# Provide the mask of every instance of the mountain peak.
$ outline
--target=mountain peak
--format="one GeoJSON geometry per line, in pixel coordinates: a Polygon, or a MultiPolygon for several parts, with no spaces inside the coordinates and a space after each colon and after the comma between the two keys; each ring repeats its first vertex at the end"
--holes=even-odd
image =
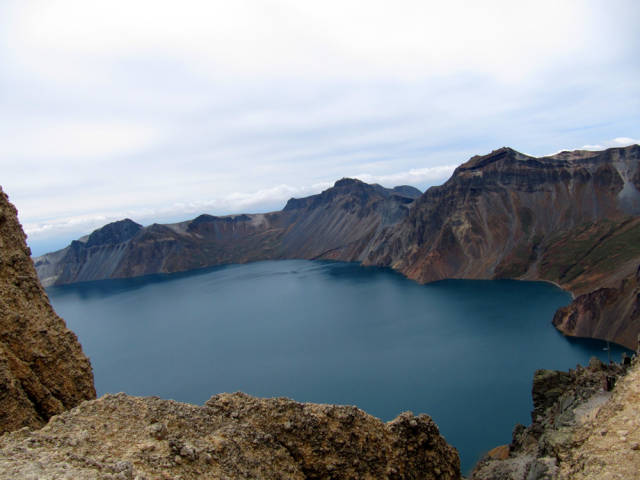
{"type": "Polygon", "coordinates": [[[529,156],[515,150],[510,147],[505,146],[492,151],[488,154],[482,155],[476,155],[472,157],[466,162],[456,169],[458,171],[472,170],[473,169],[481,168],[493,163],[506,160],[524,160],[530,158],[529,156]]]}
{"type": "Polygon", "coordinates": [[[137,234],[142,228],[143,226],[128,218],[110,223],[96,230],[89,235],[86,246],[88,247],[101,245],[116,244],[128,240],[137,234]]]}
{"type": "Polygon", "coordinates": [[[345,177],[335,182],[334,187],[334,188],[338,187],[342,187],[356,185],[360,185],[365,184],[365,183],[358,179],[345,177]]]}
{"type": "Polygon", "coordinates": [[[422,195],[422,192],[418,189],[412,186],[408,185],[401,185],[393,187],[392,192],[410,198],[415,199],[422,195]]]}

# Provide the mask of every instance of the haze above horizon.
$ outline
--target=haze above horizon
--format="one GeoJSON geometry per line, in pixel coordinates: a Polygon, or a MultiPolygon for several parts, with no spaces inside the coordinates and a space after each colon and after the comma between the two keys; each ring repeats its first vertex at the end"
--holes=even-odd
{"type": "Polygon", "coordinates": [[[594,2],[488,2],[470,7],[461,2],[335,2],[314,5],[284,0],[269,2],[181,2],[180,8],[167,2],[92,2],[66,1],[7,1],[0,4],[0,92],[0,164],[3,174],[0,183],[15,204],[32,243],[62,242],[79,236],[113,220],[129,217],[140,223],[176,221],[201,213],[223,214],[280,210],[288,198],[316,194],[344,176],[388,186],[409,184],[422,189],[443,182],[460,162],[505,145],[536,156],[580,148],[597,149],[640,142],[640,37],[636,34],[640,5],[632,1],[594,2]]]}

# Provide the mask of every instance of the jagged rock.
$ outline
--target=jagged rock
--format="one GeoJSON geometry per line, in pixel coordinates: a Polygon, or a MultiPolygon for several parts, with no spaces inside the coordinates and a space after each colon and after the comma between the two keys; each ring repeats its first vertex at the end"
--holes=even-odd
{"type": "Polygon", "coordinates": [[[565,372],[550,370],[537,370],[534,374],[532,393],[534,408],[532,412],[532,420],[534,423],[542,419],[547,409],[557,403],[559,399],[566,391],[572,379],[570,374],[565,372]]]}
{"type": "Polygon", "coordinates": [[[0,249],[2,260],[0,267],[0,434],[23,427],[38,428],[45,424],[50,417],[75,406],[84,400],[95,398],[92,369],[75,336],[66,326],[63,320],[55,314],[38,280],[15,208],[0,188],[0,249]]]}
{"type": "Polygon", "coordinates": [[[53,418],[49,424],[39,431],[18,431],[0,438],[0,478],[55,478],[65,476],[76,479],[105,478],[109,475],[128,478],[237,479],[330,479],[381,478],[394,479],[459,479],[460,475],[458,454],[440,435],[437,427],[428,416],[405,413],[386,424],[354,407],[299,403],[285,399],[260,399],[238,393],[215,395],[203,407],[154,398],[139,398],[121,394],[104,396],[53,418]],[[166,429],[166,437],[154,435],[166,429]]]}
{"type": "Polygon", "coordinates": [[[604,369],[604,365],[602,361],[598,358],[594,356],[590,358],[590,360],[588,366],[589,369],[595,372],[601,371],[604,369]]]}
{"type": "Polygon", "coordinates": [[[640,379],[640,364],[635,358],[632,367],[625,370],[626,374],[619,376],[616,385],[607,402],[598,406],[573,429],[570,441],[558,447],[556,452],[559,470],[558,479],[563,480],[579,480],[613,478],[637,478],[640,467],[640,452],[633,447],[640,443],[640,379]]]}
{"type": "MultiPolygon", "coordinates": [[[[588,369],[580,367],[566,372],[547,370],[537,370],[534,375],[532,393],[534,408],[532,412],[532,423],[528,427],[518,424],[514,429],[508,456],[487,455],[477,464],[472,473],[471,480],[553,480],[571,478],[562,476],[562,471],[577,466],[566,462],[577,442],[577,432],[586,425],[599,436],[609,434],[606,430],[602,433],[602,425],[594,420],[601,409],[610,408],[611,393],[603,391],[602,380],[606,377],[621,378],[620,383],[637,382],[637,378],[633,380],[625,377],[630,368],[617,364],[605,365],[597,359],[591,359],[588,369]]],[[[634,369],[636,378],[640,371],[640,363],[634,369]]],[[[633,409],[640,409],[636,402],[633,409]]]]}
{"type": "Polygon", "coordinates": [[[570,305],[559,309],[554,316],[552,323],[565,334],[580,337],[591,337],[609,340],[622,344],[631,349],[635,348],[634,341],[640,328],[640,284],[635,275],[629,274],[624,279],[609,287],[603,287],[581,295],[575,298],[570,305]]]}
{"type": "Polygon", "coordinates": [[[543,457],[535,460],[530,467],[526,480],[553,480],[557,478],[558,470],[556,459],[551,457],[543,457]]]}
{"type": "Polygon", "coordinates": [[[510,453],[510,445],[501,445],[494,448],[487,453],[487,456],[492,459],[500,460],[504,460],[508,458],[510,453]]]}

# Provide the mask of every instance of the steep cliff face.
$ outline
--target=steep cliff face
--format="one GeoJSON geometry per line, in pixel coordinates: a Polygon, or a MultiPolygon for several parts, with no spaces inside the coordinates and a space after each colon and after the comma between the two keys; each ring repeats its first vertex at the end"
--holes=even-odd
{"type": "MultiPolygon", "coordinates": [[[[539,261],[558,235],[604,219],[617,221],[640,213],[640,204],[633,202],[621,202],[622,197],[631,199],[640,194],[629,181],[637,173],[640,156],[640,146],[570,155],[564,154],[542,158],[529,157],[505,147],[483,157],[475,157],[456,169],[451,179],[441,186],[431,188],[420,197],[405,220],[378,239],[378,246],[368,255],[367,262],[390,265],[411,277],[423,282],[449,278],[523,277],[529,274],[544,278],[548,272],[538,270],[539,261]],[[633,194],[622,192],[633,188],[633,194]]],[[[576,262],[579,251],[573,258],[569,258],[568,263],[576,262]]]]}
{"type": "Polygon", "coordinates": [[[640,330],[640,279],[638,274],[624,278],[612,286],[600,288],[593,291],[579,296],[569,305],[558,310],[553,319],[553,323],[559,330],[568,335],[580,337],[593,337],[613,341],[632,348],[637,344],[638,334],[640,330]]]}
{"type": "Polygon", "coordinates": [[[640,160],[640,147],[636,145],[602,152],[565,152],[550,157],[533,158],[507,148],[497,150],[488,155],[473,158],[458,168],[444,185],[431,188],[417,200],[406,218],[378,236],[364,263],[389,266],[418,281],[425,282],[448,278],[516,278],[554,281],[578,295],[591,294],[591,297],[579,297],[569,310],[556,318],[556,325],[567,334],[608,339],[633,348],[640,326],[633,315],[637,283],[634,275],[640,261],[640,193],[637,188],[640,160]]]}
{"type": "Polygon", "coordinates": [[[594,357],[587,368],[579,367],[568,372],[539,370],[535,373],[532,392],[534,407],[531,426],[516,425],[511,444],[494,449],[475,466],[471,480],[562,480],[624,478],[636,478],[640,467],[640,404],[638,400],[640,392],[640,364],[623,365],[613,363],[606,366],[594,357]],[[614,384],[613,390],[603,388],[607,381],[614,384]]]}
{"type": "Polygon", "coordinates": [[[68,247],[59,251],[47,254],[35,260],[36,269],[43,285],[47,286],[55,282],[59,278],[108,278],[114,275],[119,261],[125,252],[121,246],[138,234],[143,227],[129,219],[125,219],[106,225],[83,238],[72,242],[68,247]]]}
{"type": "Polygon", "coordinates": [[[315,259],[320,258],[352,261],[361,260],[375,235],[384,228],[394,225],[405,217],[413,200],[419,196],[420,192],[410,187],[397,187],[392,190],[376,185],[370,185],[354,179],[343,179],[335,183],[334,187],[314,196],[288,202],[283,212],[291,216],[291,224],[283,236],[280,247],[280,256],[284,258],[304,258],[315,259]]]}
{"type": "Polygon", "coordinates": [[[128,277],[156,273],[176,272],[229,263],[241,263],[258,260],[286,258],[361,260],[373,237],[385,227],[395,224],[407,215],[410,203],[421,194],[418,190],[408,186],[389,189],[350,179],[342,179],[331,188],[317,195],[301,199],[291,199],[282,211],[264,214],[236,215],[221,217],[202,215],[191,221],[168,225],[155,224],[144,228],[129,220],[112,223],[94,232],[87,238],[74,242],[67,248],[35,259],[36,268],[45,286],[109,278],[128,277]]]}
{"type": "Polygon", "coordinates": [[[0,188],[0,433],[23,427],[39,427],[45,424],[49,418],[96,396],[91,366],[74,334],[66,328],[64,321],[55,314],[38,280],[22,230],[17,218],[17,211],[0,188]]]}
{"type": "Polygon", "coordinates": [[[203,407],[154,398],[137,398],[122,394],[105,396],[58,416],[44,428],[36,432],[18,431],[0,438],[0,478],[57,478],[92,479],[96,478],[269,479],[426,479],[452,480],[461,478],[458,454],[439,434],[437,427],[428,416],[406,413],[386,424],[354,407],[304,404],[284,399],[258,399],[238,393],[215,395],[203,407]]]}

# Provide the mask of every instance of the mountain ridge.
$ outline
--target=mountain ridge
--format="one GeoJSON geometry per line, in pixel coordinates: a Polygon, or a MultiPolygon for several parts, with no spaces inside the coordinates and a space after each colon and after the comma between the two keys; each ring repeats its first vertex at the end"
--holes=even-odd
{"type": "Polygon", "coordinates": [[[445,184],[430,188],[414,203],[408,216],[400,223],[385,231],[363,264],[388,266],[422,283],[449,278],[507,278],[550,281],[572,292],[576,297],[563,316],[557,316],[554,324],[565,334],[606,339],[635,349],[639,325],[637,296],[640,292],[635,274],[640,260],[640,204],[639,179],[640,145],[597,152],[564,152],[548,157],[534,158],[507,148],[498,149],[487,155],[474,157],[459,167],[445,184]],[[614,289],[620,294],[587,296],[603,288],[614,289]]]}
{"type": "Polygon", "coordinates": [[[79,244],[35,259],[40,278],[46,285],[181,271],[222,264],[284,258],[333,259],[392,268],[421,283],[450,278],[507,278],[550,281],[574,293],[574,300],[553,322],[565,334],[606,339],[634,349],[640,328],[640,306],[633,299],[640,291],[635,273],[640,262],[640,145],[599,151],[567,151],[544,157],[532,157],[505,146],[486,155],[476,155],[455,169],[451,179],[420,194],[409,186],[390,189],[352,179],[342,179],[320,194],[289,200],[281,211],[262,214],[244,214],[221,217],[202,215],[193,220],[175,224],[144,227],[123,243],[97,248],[79,244]]]}
{"type": "Polygon", "coordinates": [[[281,211],[259,214],[243,214],[220,216],[202,214],[192,220],[166,225],[158,224],[142,227],[129,220],[113,222],[93,232],[85,242],[75,241],[65,248],[34,259],[41,280],[45,286],[101,279],[190,270],[227,263],[243,263],[254,260],[292,258],[359,260],[369,239],[383,228],[399,221],[406,213],[408,206],[422,192],[406,185],[389,190],[379,185],[369,185],[359,180],[343,178],[322,193],[299,199],[290,199],[281,211]],[[91,238],[104,239],[92,242],[91,238]]]}

